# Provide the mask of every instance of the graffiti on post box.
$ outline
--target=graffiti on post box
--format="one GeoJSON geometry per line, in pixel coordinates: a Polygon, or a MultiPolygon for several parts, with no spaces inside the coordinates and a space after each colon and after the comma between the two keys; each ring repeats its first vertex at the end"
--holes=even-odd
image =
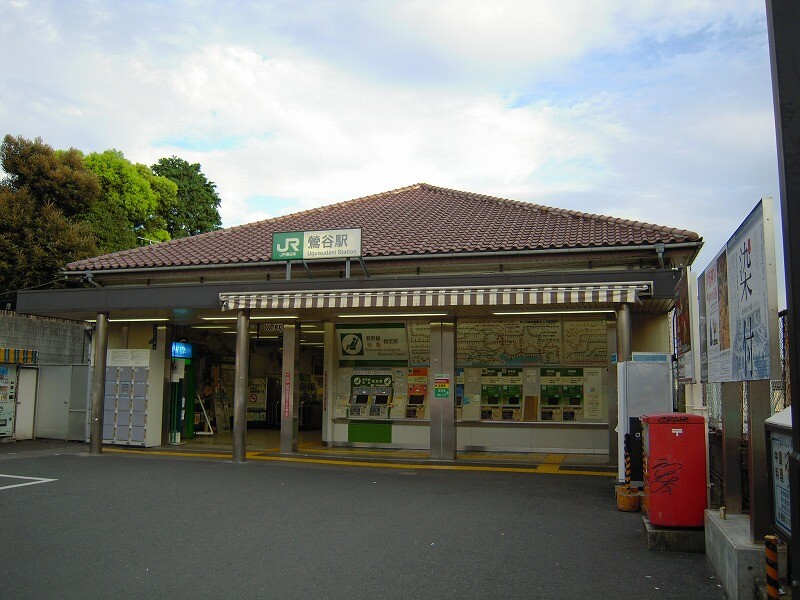
{"type": "Polygon", "coordinates": [[[689,423],[689,415],[677,415],[673,416],[669,415],[659,417],[658,423],[689,423]]]}
{"type": "Polygon", "coordinates": [[[678,486],[679,478],[677,474],[684,466],[680,463],[670,463],[666,458],[655,460],[652,466],[652,482],[650,486],[650,493],[672,494],[673,489],[678,486]]]}

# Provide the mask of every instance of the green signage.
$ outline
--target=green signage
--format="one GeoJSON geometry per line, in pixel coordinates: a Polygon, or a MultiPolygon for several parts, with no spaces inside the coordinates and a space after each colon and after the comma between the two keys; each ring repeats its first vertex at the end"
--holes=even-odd
{"type": "Polygon", "coordinates": [[[348,229],[288,232],[273,233],[272,250],[272,260],[279,261],[306,260],[361,257],[362,253],[360,228],[348,229]]]}
{"type": "Polygon", "coordinates": [[[273,233],[272,252],[272,260],[298,260],[303,259],[303,232],[289,232],[287,233],[273,233]]]}

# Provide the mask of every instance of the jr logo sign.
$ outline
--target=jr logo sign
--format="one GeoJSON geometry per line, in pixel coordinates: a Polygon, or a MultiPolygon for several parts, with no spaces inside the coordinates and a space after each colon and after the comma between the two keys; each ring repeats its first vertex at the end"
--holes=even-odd
{"type": "Polygon", "coordinates": [[[295,253],[299,252],[300,244],[300,240],[296,238],[288,238],[284,240],[283,244],[279,243],[276,245],[277,249],[280,253],[284,253],[291,252],[295,253]]]}
{"type": "Polygon", "coordinates": [[[296,233],[274,233],[273,237],[272,260],[295,260],[303,258],[303,235],[296,233]]]}

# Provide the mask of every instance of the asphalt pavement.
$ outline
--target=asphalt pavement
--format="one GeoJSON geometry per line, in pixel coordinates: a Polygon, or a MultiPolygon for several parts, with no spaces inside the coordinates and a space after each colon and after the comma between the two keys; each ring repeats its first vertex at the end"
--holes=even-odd
{"type": "Polygon", "coordinates": [[[647,551],[640,514],[617,511],[613,478],[559,474],[437,470],[273,461],[235,464],[228,460],[161,456],[146,453],[89,455],[87,444],[39,441],[0,444],[0,597],[5,599],[74,598],[253,598],[410,599],[437,598],[723,599],[723,591],[703,554],[647,551]]]}

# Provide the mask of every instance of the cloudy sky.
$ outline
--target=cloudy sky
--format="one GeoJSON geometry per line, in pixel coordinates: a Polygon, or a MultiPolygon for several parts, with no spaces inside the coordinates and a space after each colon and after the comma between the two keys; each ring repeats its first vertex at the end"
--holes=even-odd
{"type": "Polygon", "coordinates": [[[87,153],[116,147],[132,161],[150,164],[172,154],[200,164],[205,175],[217,184],[225,227],[423,182],[450,188],[694,230],[706,239],[706,247],[693,268],[701,272],[762,196],[779,197],[765,0],[524,0],[282,1],[0,0],[0,48],[4,61],[0,83],[0,133],[39,137],[55,148],[75,147],[87,153]]]}

